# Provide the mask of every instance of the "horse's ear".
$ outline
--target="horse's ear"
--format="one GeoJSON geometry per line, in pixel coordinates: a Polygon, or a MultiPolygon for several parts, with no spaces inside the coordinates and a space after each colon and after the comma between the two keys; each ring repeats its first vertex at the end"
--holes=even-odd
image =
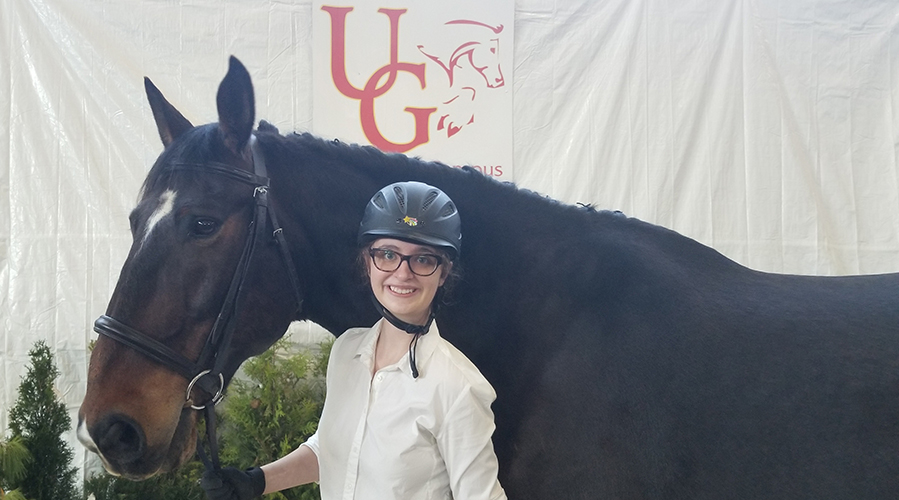
{"type": "Polygon", "coordinates": [[[167,101],[159,90],[146,76],[144,80],[147,97],[150,104],[161,140],[166,147],[184,132],[192,128],[192,124],[176,109],[167,101]]]}
{"type": "Polygon", "coordinates": [[[248,141],[252,130],[255,112],[254,95],[251,79],[246,69],[239,60],[232,55],[229,60],[229,69],[218,90],[217,97],[217,106],[219,117],[219,126],[222,132],[225,144],[233,153],[240,155],[248,141]]]}

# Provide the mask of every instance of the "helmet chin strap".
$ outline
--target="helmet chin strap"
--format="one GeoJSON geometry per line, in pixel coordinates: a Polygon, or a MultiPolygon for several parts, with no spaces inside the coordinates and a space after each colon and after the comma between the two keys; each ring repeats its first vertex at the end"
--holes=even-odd
{"type": "Polygon", "coordinates": [[[380,314],[384,318],[395,327],[414,336],[410,343],[409,352],[410,367],[412,372],[413,378],[418,378],[419,374],[416,363],[416,349],[419,337],[428,332],[433,321],[436,315],[437,305],[437,300],[433,301],[428,319],[424,325],[417,325],[406,322],[400,319],[382,305],[377,299],[373,293],[371,296],[373,303],[380,314]]]}

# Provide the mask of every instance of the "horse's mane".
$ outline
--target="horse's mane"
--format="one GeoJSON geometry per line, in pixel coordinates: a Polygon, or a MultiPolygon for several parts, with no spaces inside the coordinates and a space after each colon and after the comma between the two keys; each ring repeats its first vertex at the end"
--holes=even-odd
{"type": "MultiPolygon", "coordinates": [[[[529,208],[532,215],[554,218],[581,218],[586,221],[598,213],[604,214],[608,211],[595,209],[593,204],[576,206],[563,203],[532,190],[521,188],[510,182],[497,180],[469,166],[454,168],[438,161],[432,161],[396,153],[385,153],[372,146],[346,143],[338,140],[326,140],[309,133],[294,133],[285,136],[277,135],[283,139],[284,153],[294,158],[314,156],[318,162],[325,163],[315,168],[322,169],[346,167],[372,178],[404,178],[413,179],[425,176],[437,186],[450,186],[464,189],[470,192],[488,195],[490,199],[503,200],[514,203],[514,207],[529,208]]],[[[259,131],[278,132],[264,122],[259,131]]],[[[344,182],[345,188],[351,191],[354,186],[349,182],[344,182]]],[[[351,172],[341,171],[342,176],[351,172]]],[[[311,172],[304,170],[304,175],[311,172]]]]}
{"type": "MultiPolygon", "coordinates": [[[[385,153],[372,146],[346,143],[338,140],[327,140],[309,133],[292,133],[282,136],[277,128],[262,120],[255,134],[267,150],[273,150],[275,155],[285,160],[283,165],[306,164],[312,166],[302,170],[303,175],[333,175],[350,176],[360,175],[370,178],[403,178],[412,179],[425,176],[438,186],[459,186],[466,191],[482,194],[492,199],[502,200],[534,216],[569,219],[578,218],[586,222],[597,214],[606,214],[607,210],[594,210],[594,204],[569,205],[528,189],[518,187],[511,182],[499,181],[468,166],[454,168],[442,163],[396,153],[385,153]]],[[[220,161],[219,135],[215,122],[185,131],[184,139],[175,142],[165,149],[151,168],[141,188],[140,195],[159,190],[168,184],[171,178],[170,159],[175,158],[182,162],[220,161]]],[[[359,184],[346,179],[341,188],[350,195],[359,184]]],[[[365,192],[366,198],[374,193],[365,192]]]]}
{"type": "Polygon", "coordinates": [[[381,187],[399,180],[421,180],[442,188],[455,201],[463,217],[463,244],[484,238],[494,240],[491,244],[498,243],[496,232],[503,232],[504,251],[539,252],[538,246],[548,247],[545,252],[562,252],[560,246],[569,245],[573,258],[591,260],[621,257],[631,261],[634,250],[667,253],[665,258],[705,267],[716,264],[728,268],[736,264],[714,250],[668,229],[629,217],[616,210],[595,209],[595,203],[567,204],[509,182],[499,181],[471,167],[454,168],[441,163],[395,153],[385,153],[372,146],[351,144],[335,140],[327,140],[308,133],[294,133],[283,136],[272,126],[262,121],[259,131],[260,142],[272,147],[285,159],[284,164],[293,164],[302,170],[296,174],[312,185],[324,186],[359,205],[359,218],[365,202],[381,187]],[[616,255],[601,255],[600,247],[616,255]]]}

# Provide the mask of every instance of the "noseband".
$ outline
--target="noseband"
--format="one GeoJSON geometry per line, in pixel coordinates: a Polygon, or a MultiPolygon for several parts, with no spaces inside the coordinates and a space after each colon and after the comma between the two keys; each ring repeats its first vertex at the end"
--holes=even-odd
{"type": "Polygon", "coordinates": [[[133,328],[107,315],[99,316],[94,325],[94,330],[139,352],[145,356],[179,374],[189,381],[186,393],[186,404],[195,410],[203,410],[207,423],[206,430],[212,457],[211,463],[206,457],[201,443],[197,444],[198,453],[208,469],[220,469],[215,432],[215,418],[214,407],[223,399],[225,382],[223,373],[227,359],[227,354],[236,326],[236,312],[240,310],[245,279],[256,248],[264,240],[267,219],[274,229],[273,236],[278,245],[296,295],[297,311],[301,311],[303,299],[296,270],[280,225],[273,209],[268,206],[268,191],[270,184],[263,155],[257,145],[256,136],[251,136],[249,143],[253,159],[254,173],[221,163],[177,163],[172,166],[172,170],[190,170],[225,176],[231,179],[254,186],[255,213],[244,248],[233,275],[228,292],[197,361],[193,361],[162,343],[133,328]],[[190,396],[195,386],[211,396],[202,404],[196,404],[190,396]]]}

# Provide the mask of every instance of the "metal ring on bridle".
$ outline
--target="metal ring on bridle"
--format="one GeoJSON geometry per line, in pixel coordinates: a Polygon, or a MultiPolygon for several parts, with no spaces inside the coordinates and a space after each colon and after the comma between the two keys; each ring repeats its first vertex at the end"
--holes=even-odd
{"type": "MultiPolygon", "coordinates": [[[[207,403],[201,406],[198,406],[191,404],[190,407],[195,410],[200,410],[204,409],[211,404],[215,406],[223,399],[224,383],[223,375],[219,372],[218,376],[219,380],[219,388],[216,393],[207,403]]],[[[191,393],[196,383],[204,376],[211,373],[211,370],[204,370],[195,376],[190,382],[187,387],[186,394],[186,401],[191,402],[191,393]]]]}

